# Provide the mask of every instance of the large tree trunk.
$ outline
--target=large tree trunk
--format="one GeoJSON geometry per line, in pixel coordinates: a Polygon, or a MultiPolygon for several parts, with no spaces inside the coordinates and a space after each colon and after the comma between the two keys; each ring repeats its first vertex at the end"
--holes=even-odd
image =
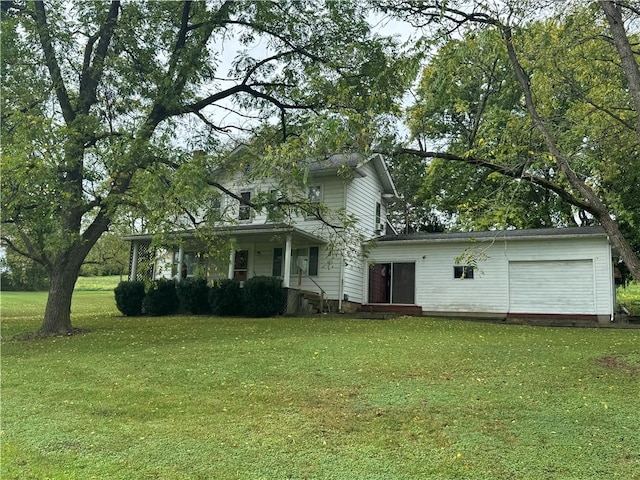
{"type": "Polygon", "coordinates": [[[68,335],[73,333],[73,329],[71,321],[71,306],[72,296],[82,260],[79,262],[76,260],[61,260],[55,264],[50,273],[50,285],[43,323],[40,329],[40,333],[68,335]]]}
{"type": "Polygon", "coordinates": [[[109,221],[108,217],[100,212],[92,223],[83,234],[81,240],[67,248],[64,252],[59,255],[49,270],[50,278],[50,287],[43,322],[39,332],[45,334],[71,335],[74,331],[71,320],[71,303],[75,285],[82,265],[89,252],[103,233],[108,229],[109,221]]]}

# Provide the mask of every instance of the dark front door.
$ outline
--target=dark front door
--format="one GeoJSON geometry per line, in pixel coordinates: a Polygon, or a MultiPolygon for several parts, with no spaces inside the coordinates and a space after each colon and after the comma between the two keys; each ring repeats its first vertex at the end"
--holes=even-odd
{"type": "Polygon", "coordinates": [[[234,279],[240,281],[247,281],[248,271],[248,258],[249,254],[248,250],[240,250],[235,253],[234,268],[234,279]]]}
{"type": "Polygon", "coordinates": [[[390,303],[391,297],[391,264],[387,263],[377,263],[369,266],[369,303],[390,303]]]}

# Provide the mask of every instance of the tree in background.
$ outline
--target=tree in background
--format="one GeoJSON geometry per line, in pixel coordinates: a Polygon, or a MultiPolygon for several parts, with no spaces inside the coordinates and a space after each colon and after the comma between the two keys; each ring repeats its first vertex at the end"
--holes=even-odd
{"type": "MultiPolygon", "coordinates": [[[[413,136],[422,151],[429,145],[441,146],[451,153],[464,156],[471,151],[489,151],[495,161],[505,165],[517,163],[519,158],[541,148],[539,138],[531,133],[531,125],[526,121],[519,103],[520,92],[516,80],[509,67],[507,55],[495,31],[487,30],[468,34],[465,38],[450,40],[434,54],[423,71],[416,93],[416,102],[408,111],[407,122],[413,136]]],[[[546,189],[524,182],[516,182],[486,168],[439,159],[420,159],[413,155],[405,155],[394,159],[396,175],[408,169],[407,181],[400,182],[404,191],[408,184],[412,189],[412,205],[421,205],[450,229],[534,228],[562,226],[572,223],[573,217],[570,206],[546,189]]],[[[535,167],[540,175],[549,178],[551,168],[541,164],[535,167]]]]}
{"type": "Polygon", "coordinates": [[[49,281],[46,270],[39,264],[28,258],[9,250],[3,256],[0,260],[0,289],[3,291],[46,291],[49,286],[49,281]]]}
{"type": "Polygon", "coordinates": [[[2,194],[2,237],[8,248],[43,265],[51,281],[41,332],[71,334],[70,306],[75,281],[88,254],[124,207],[137,204],[147,193],[160,197],[165,186],[148,180],[160,176],[180,184],[183,192],[195,191],[201,180],[212,172],[205,160],[192,156],[193,149],[213,153],[233,131],[243,131],[275,119],[286,139],[289,126],[305,113],[339,112],[343,108],[367,108],[377,102],[390,100],[390,91],[380,95],[381,86],[394,84],[384,67],[394,55],[389,42],[371,36],[362,5],[354,2],[289,1],[269,2],[53,2],[2,1],[2,194]],[[224,61],[229,52],[235,52],[229,63],[224,61]]]}
{"type": "Polygon", "coordinates": [[[89,276],[123,275],[127,274],[129,266],[129,243],[123,240],[123,234],[131,232],[124,232],[120,233],[111,231],[107,231],[98,240],[87,256],[81,268],[80,275],[89,276]]]}
{"type": "Polygon", "coordinates": [[[614,247],[635,278],[640,280],[638,196],[640,101],[637,56],[630,47],[638,35],[628,29],[639,16],[629,1],[571,4],[562,10],[554,3],[538,1],[518,2],[392,2],[382,7],[424,30],[430,41],[442,45],[433,65],[425,70],[416,107],[411,111],[410,124],[417,148],[400,148],[400,152],[422,159],[430,159],[424,191],[433,202],[467,224],[463,227],[480,226],[531,226],[530,220],[549,218],[553,225],[564,225],[577,216],[583,221],[596,221],[604,227],[614,247]],[[442,140],[439,145],[427,144],[420,139],[433,136],[442,140]],[[522,214],[538,210],[529,221],[522,214]]]}

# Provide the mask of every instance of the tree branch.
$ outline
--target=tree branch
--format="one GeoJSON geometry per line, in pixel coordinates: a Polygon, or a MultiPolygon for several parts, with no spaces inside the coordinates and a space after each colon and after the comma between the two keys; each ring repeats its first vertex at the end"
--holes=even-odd
{"type": "MultiPolygon", "coordinates": [[[[311,206],[304,203],[278,199],[276,206],[280,208],[287,206],[301,209],[306,214],[315,218],[334,230],[340,230],[344,228],[343,226],[333,224],[324,218],[318,207],[311,208],[311,206]]],[[[244,199],[219,183],[211,180],[206,183],[216,188],[226,195],[238,201],[241,205],[245,205],[257,211],[258,209],[256,205],[252,202],[244,199]]]]}
{"type": "Polygon", "coordinates": [[[578,198],[562,187],[544,178],[525,172],[523,167],[512,168],[496,164],[492,162],[471,156],[461,156],[444,152],[435,152],[405,148],[401,148],[395,153],[400,154],[408,154],[423,158],[437,158],[464,163],[481,167],[515,179],[521,179],[554,192],[562,199],[575,206],[593,213],[592,205],[578,198]]]}
{"type": "Polygon", "coordinates": [[[42,255],[37,254],[35,249],[31,243],[28,236],[23,231],[18,231],[17,235],[21,238],[25,245],[26,249],[22,249],[15,244],[12,239],[4,235],[0,237],[5,244],[12,250],[20,255],[30,259],[40,264],[46,268],[51,268],[51,262],[47,258],[42,255]]]}
{"type": "Polygon", "coordinates": [[[41,0],[34,2],[35,12],[35,19],[38,33],[45,60],[56,94],[57,99],[62,111],[63,117],[67,125],[70,125],[76,117],[76,113],[71,103],[62,75],[50,34],[45,9],[44,2],[41,0]]]}
{"type": "Polygon", "coordinates": [[[630,45],[622,18],[621,6],[626,4],[618,0],[599,0],[601,8],[607,19],[612,36],[612,40],[617,50],[620,57],[623,71],[627,79],[629,91],[634,103],[636,112],[636,132],[640,142],[640,71],[633,52],[630,45]]]}
{"type": "Polygon", "coordinates": [[[82,74],[81,73],[79,92],[79,111],[86,114],[88,113],[90,108],[96,101],[96,92],[104,70],[104,64],[110,42],[113,36],[117,21],[120,5],[120,1],[112,1],[106,17],[98,32],[88,40],[85,50],[82,74]],[[95,52],[93,51],[96,39],[98,42],[95,52]],[[93,62],[90,61],[93,55],[93,62]]]}

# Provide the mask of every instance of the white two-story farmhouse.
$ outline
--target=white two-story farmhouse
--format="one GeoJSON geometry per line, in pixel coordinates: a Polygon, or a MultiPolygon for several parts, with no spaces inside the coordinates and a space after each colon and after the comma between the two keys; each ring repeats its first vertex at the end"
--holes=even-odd
{"type": "MultiPolygon", "coordinates": [[[[253,276],[279,276],[289,292],[288,311],[292,313],[315,310],[338,312],[364,311],[368,312],[391,311],[417,314],[507,318],[559,319],[571,323],[586,321],[610,322],[614,319],[615,291],[611,246],[601,227],[403,235],[396,234],[386,221],[387,204],[398,195],[382,156],[337,156],[310,166],[307,197],[357,218],[356,227],[361,241],[351,244],[348,251],[332,248],[325,226],[318,218],[299,215],[284,222],[271,220],[268,214],[254,211],[237,200],[227,199],[235,221],[216,227],[217,236],[234,239],[234,250],[224,262],[205,266],[209,279],[225,277],[243,281],[253,276]],[[350,170],[350,175],[337,175],[346,168],[350,170]]],[[[200,265],[201,244],[189,241],[190,231],[175,233],[176,243],[160,251],[150,251],[151,234],[126,237],[131,243],[130,280],[151,276],[181,279],[194,274],[200,265]]],[[[274,185],[267,179],[245,183],[237,179],[224,186],[246,202],[260,192],[268,192],[274,185]]]]}

